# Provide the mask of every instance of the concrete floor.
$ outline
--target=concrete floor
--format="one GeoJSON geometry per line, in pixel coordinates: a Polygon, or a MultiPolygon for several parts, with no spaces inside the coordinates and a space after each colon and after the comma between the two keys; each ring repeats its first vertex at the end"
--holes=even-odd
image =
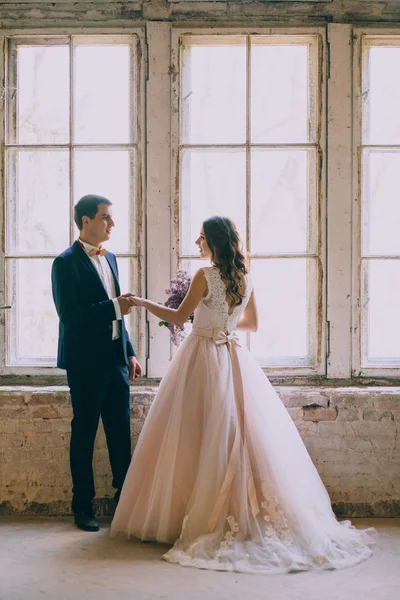
{"type": "Polygon", "coordinates": [[[21,518],[0,518],[0,600],[125,600],[129,599],[142,600],[168,599],[179,600],[252,600],[259,599],[278,600],[400,600],[400,519],[357,520],[353,523],[358,527],[374,526],[378,531],[378,541],[371,559],[355,567],[339,571],[311,572],[283,575],[258,575],[203,571],[169,564],[159,559],[167,546],[109,539],[109,520],[102,520],[102,530],[98,533],[84,533],[75,528],[71,518],[21,518]]]}

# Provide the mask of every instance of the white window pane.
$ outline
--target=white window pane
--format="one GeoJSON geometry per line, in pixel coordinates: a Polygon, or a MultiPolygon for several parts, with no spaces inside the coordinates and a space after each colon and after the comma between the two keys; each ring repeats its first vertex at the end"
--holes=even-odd
{"type": "MultiPolygon", "coordinates": [[[[119,277],[119,281],[121,290],[121,294],[127,293],[129,292],[139,294],[137,279],[137,264],[135,259],[123,257],[117,258],[119,277]]],[[[135,350],[136,339],[135,338],[137,319],[140,318],[138,309],[133,308],[130,314],[124,317],[125,319],[125,324],[130,337],[131,342],[135,350]]]]}
{"type": "Polygon", "coordinates": [[[263,366],[313,365],[316,359],[311,353],[309,339],[314,347],[317,341],[316,326],[316,302],[317,262],[313,259],[300,259],[261,259],[253,260],[251,270],[256,299],[259,312],[259,330],[251,336],[251,351],[263,366]]]}
{"type": "Polygon", "coordinates": [[[235,222],[243,242],[245,242],[246,192],[246,155],[244,150],[230,149],[184,149],[181,155],[182,168],[181,195],[181,255],[198,255],[199,251],[195,243],[199,235],[203,221],[210,216],[217,215],[229,217],[235,222]]]}
{"type": "Polygon", "coordinates": [[[132,176],[133,171],[133,153],[128,150],[75,150],[74,155],[74,200],[75,204],[85,194],[97,194],[107,198],[114,204],[111,208],[115,224],[111,237],[106,246],[110,251],[115,252],[127,253],[135,251],[135,236],[136,224],[134,220],[134,211],[132,198],[135,188],[132,176]]]}
{"type": "Polygon", "coordinates": [[[181,259],[179,268],[186,271],[192,278],[198,270],[205,267],[210,267],[212,263],[208,260],[188,259],[181,259]]]}
{"type": "Polygon", "coordinates": [[[96,45],[80,45],[75,47],[75,62],[74,69],[75,75],[74,98],[74,142],[83,144],[94,143],[131,143],[131,119],[130,110],[131,96],[130,92],[131,76],[131,63],[130,59],[131,47],[127,45],[106,46],[96,45]]]}
{"type": "Polygon", "coordinates": [[[58,331],[58,319],[53,301],[51,287],[51,273],[52,259],[18,259],[7,261],[8,303],[12,305],[12,309],[7,312],[8,350],[8,357],[7,364],[12,365],[56,365],[58,331]]]}
{"type": "Polygon", "coordinates": [[[309,115],[310,100],[309,95],[309,45],[280,45],[262,44],[262,38],[251,45],[251,143],[303,143],[314,140],[309,138],[309,120],[311,116],[315,121],[315,115],[309,115]]]}
{"type": "Polygon", "coordinates": [[[316,156],[314,150],[269,150],[253,149],[251,155],[251,237],[250,246],[252,254],[256,253],[291,253],[313,251],[312,234],[316,228],[316,209],[315,194],[316,186],[315,182],[316,156]],[[312,178],[309,174],[314,171],[312,178]]]}
{"type": "Polygon", "coordinates": [[[363,253],[368,254],[400,254],[400,198],[397,192],[400,168],[400,152],[390,151],[365,150],[363,154],[363,172],[364,176],[363,187],[363,253]]]}
{"type": "Polygon", "coordinates": [[[45,144],[68,143],[69,138],[69,46],[60,47],[54,46],[20,46],[18,50],[18,62],[17,66],[18,80],[17,102],[18,106],[17,117],[17,130],[18,134],[17,143],[22,144],[45,144]]]}
{"type": "Polygon", "coordinates": [[[10,149],[7,153],[7,172],[8,196],[9,200],[7,210],[7,250],[9,254],[57,254],[69,245],[69,220],[70,216],[69,201],[69,155],[67,151],[61,150],[24,150],[10,149]]]}
{"type": "Polygon", "coordinates": [[[376,144],[380,145],[393,144],[400,144],[400,79],[397,75],[400,68],[400,47],[374,47],[369,49],[368,58],[368,73],[364,74],[369,78],[364,81],[364,88],[366,92],[364,96],[364,130],[363,143],[368,144],[376,144]]]}
{"type": "Polygon", "coordinates": [[[365,366],[380,364],[386,360],[395,364],[400,360],[400,260],[370,260],[364,262],[363,274],[365,294],[363,299],[364,319],[367,327],[364,331],[364,358],[365,366]]]}
{"type": "Polygon", "coordinates": [[[181,98],[182,106],[182,144],[216,144],[245,143],[246,139],[246,47],[245,38],[232,36],[228,42],[225,37],[219,42],[214,41],[197,45],[195,41],[189,44],[185,42],[183,53],[181,98]]]}

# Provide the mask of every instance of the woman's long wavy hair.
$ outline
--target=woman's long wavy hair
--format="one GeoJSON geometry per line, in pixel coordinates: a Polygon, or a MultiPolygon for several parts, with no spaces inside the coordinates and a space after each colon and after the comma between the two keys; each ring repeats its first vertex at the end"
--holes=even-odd
{"type": "Polygon", "coordinates": [[[220,269],[222,280],[227,284],[227,300],[231,309],[241,304],[243,299],[241,292],[243,285],[243,276],[248,273],[247,261],[243,252],[242,245],[236,226],[229,218],[217,216],[213,216],[203,222],[203,230],[206,241],[210,249],[212,262],[220,269]]]}

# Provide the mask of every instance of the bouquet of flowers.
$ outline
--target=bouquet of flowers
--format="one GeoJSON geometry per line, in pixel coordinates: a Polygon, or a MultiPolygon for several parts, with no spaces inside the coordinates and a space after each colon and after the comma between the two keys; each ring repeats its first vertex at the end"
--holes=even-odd
{"type": "MultiPolygon", "coordinates": [[[[167,307],[175,309],[179,308],[187,293],[191,282],[191,278],[185,270],[179,270],[174,278],[172,278],[170,284],[170,288],[165,291],[168,297],[164,304],[167,307]]],[[[158,326],[165,326],[170,330],[171,340],[175,346],[179,346],[185,336],[185,330],[184,326],[180,327],[165,321],[160,321],[158,326]]],[[[188,322],[193,322],[193,316],[188,318],[188,322]]]]}

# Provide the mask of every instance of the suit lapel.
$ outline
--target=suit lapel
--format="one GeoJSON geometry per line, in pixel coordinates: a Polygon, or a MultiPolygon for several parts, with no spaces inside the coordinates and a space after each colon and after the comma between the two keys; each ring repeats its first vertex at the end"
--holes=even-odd
{"type": "Polygon", "coordinates": [[[120,295],[120,289],[118,277],[116,268],[116,264],[115,259],[113,260],[111,259],[111,255],[107,252],[105,256],[106,259],[111,269],[114,279],[117,297],[118,296],[120,295]]]}
{"type": "Polygon", "coordinates": [[[74,242],[73,246],[74,246],[77,256],[80,260],[83,266],[87,269],[88,273],[91,273],[97,283],[100,285],[103,292],[108,298],[107,293],[102,281],[99,275],[90,258],[86,253],[84,249],[77,243],[79,242],[74,242]]]}

